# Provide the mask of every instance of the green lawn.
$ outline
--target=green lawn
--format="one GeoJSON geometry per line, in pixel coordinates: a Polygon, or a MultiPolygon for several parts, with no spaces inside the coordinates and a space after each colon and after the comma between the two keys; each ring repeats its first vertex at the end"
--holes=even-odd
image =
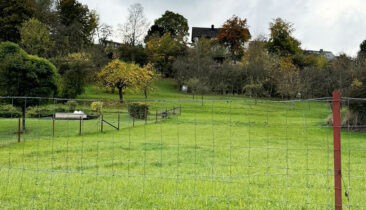
{"type": "MultiPolygon", "coordinates": [[[[104,133],[100,133],[100,119],[82,121],[82,135],[79,137],[79,121],[56,121],[55,137],[52,137],[52,120],[40,118],[27,119],[28,131],[21,136],[23,142],[17,143],[17,119],[0,119],[0,205],[2,209],[204,209],[334,209],[333,150],[332,128],[323,123],[330,113],[329,102],[289,102],[278,103],[273,101],[261,100],[257,102],[237,96],[205,96],[204,100],[234,100],[232,101],[190,101],[193,96],[177,92],[173,80],[158,81],[148,99],[165,101],[149,101],[151,114],[169,108],[181,106],[182,113],[156,122],[153,114],[146,123],[142,120],[137,120],[134,128],[124,105],[117,108],[121,118],[121,129],[118,131],[109,126],[104,125],[104,133]]],[[[343,193],[347,189],[348,198],[343,195],[344,208],[362,209],[366,208],[366,134],[342,130],[343,193]]],[[[89,86],[79,99],[99,98],[108,99],[118,99],[117,94],[108,94],[94,86],[89,86]]],[[[105,108],[105,119],[115,124],[118,117],[115,109],[105,108]]],[[[143,96],[127,91],[125,100],[143,99],[143,96]]],[[[85,102],[79,108],[87,108],[85,102]]]]}

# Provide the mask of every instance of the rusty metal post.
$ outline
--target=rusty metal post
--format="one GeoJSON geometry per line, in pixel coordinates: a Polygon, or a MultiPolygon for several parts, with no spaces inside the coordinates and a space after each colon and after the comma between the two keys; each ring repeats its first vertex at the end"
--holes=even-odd
{"type": "Polygon", "coordinates": [[[341,170],[341,135],[340,110],[340,106],[341,94],[339,90],[333,92],[333,126],[334,148],[334,179],[335,201],[335,209],[337,210],[341,210],[342,208],[342,192],[341,177],[342,179],[341,170]]]}
{"type": "Polygon", "coordinates": [[[21,130],[21,119],[19,116],[18,123],[18,143],[20,143],[20,138],[21,132],[20,128],[21,130]]]}

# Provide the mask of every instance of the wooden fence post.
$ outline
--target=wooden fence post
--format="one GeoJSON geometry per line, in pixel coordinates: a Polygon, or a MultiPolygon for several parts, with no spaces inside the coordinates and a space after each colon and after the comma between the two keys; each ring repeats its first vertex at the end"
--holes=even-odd
{"type": "Polygon", "coordinates": [[[337,210],[341,210],[342,208],[342,185],[341,164],[341,136],[340,109],[340,105],[341,95],[339,90],[333,92],[333,126],[334,148],[334,179],[335,201],[335,209],[337,210]]]}

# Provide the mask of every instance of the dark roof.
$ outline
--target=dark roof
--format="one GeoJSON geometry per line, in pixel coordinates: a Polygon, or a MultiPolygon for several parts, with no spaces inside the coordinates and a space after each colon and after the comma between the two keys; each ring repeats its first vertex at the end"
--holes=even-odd
{"type": "Polygon", "coordinates": [[[214,26],[211,26],[211,28],[193,27],[192,28],[192,42],[194,42],[194,38],[198,38],[202,37],[209,38],[215,38],[219,32],[219,30],[222,28],[214,28],[214,26]]]}

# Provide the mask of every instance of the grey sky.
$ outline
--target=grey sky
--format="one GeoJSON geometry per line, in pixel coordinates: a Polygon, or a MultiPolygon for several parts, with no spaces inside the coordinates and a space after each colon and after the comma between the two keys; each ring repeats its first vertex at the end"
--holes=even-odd
{"type": "MultiPolygon", "coordinates": [[[[285,19],[293,23],[295,28],[294,36],[301,41],[303,49],[312,49],[317,50],[321,48],[325,50],[330,50],[337,54],[344,52],[350,55],[355,56],[362,40],[366,39],[366,2],[363,0],[179,0],[113,0],[78,0],[81,2],[88,5],[90,9],[95,9],[100,16],[101,21],[111,25],[116,29],[118,24],[122,23],[126,20],[128,7],[134,3],[141,3],[144,8],[146,17],[153,23],[154,19],[159,18],[167,9],[181,14],[188,19],[189,26],[210,27],[212,23],[217,27],[221,26],[225,20],[235,14],[243,18],[247,18],[251,33],[255,37],[260,34],[268,36],[269,32],[268,27],[273,18],[280,17],[285,19]]],[[[118,39],[116,35],[114,39],[118,39]]]]}

